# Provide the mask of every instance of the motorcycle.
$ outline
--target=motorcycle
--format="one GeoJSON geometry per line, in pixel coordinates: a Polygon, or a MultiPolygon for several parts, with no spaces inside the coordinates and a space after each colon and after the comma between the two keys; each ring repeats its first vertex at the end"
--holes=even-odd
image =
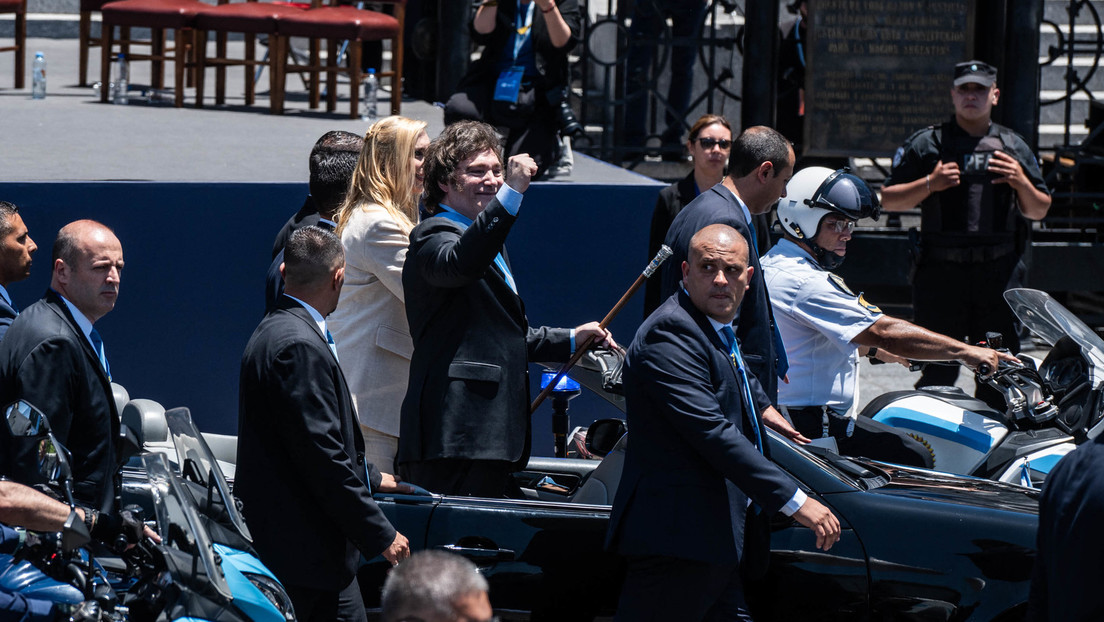
{"type": "Polygon", "coordinates": [[[218,462],[203,436],[196,428],[186,407],[164,411],[164,421],[169,443],[145,443],[145,448],[156,450],[142,456],[140,469],[127,468],[124,472],[124,496],[140,498],[151,489],[148,460],[159,457],[172,472],[181,492],[194,509],[202,530],[208,535],[213,552],[220,563],[219,569],[231,591],[233,604],[245,619],[257,622],[292,622],[296,619],[290,598],[274,574],[260,561],[251,545],[252,537],[218,462]]]}
{"type": "Polygon", "coordinates": [[[1002,363],[997,370],[977,369],[977,380],[995,389],[1004,398],[1005,410],[998,410],[954,387],[932,387],[887,393],[874,399],[858,414],[906,431],[931,452],[935,470],[980,477],[1038,488],[1056,463],[1079,444],[1098,435],[1104,427],[1104,341],[1072,313],[1044,292],[1023,288],[1005,291],[1005,299],[1022,323],[1052,349],[1041,362],[1021,354],[1022,366],[1002,363]]]}
{"type": "MultiPolygon", "coordinates": [[[[217,528],[224,516],[234,516],[237,509],[227,491],[221,502],[215,498],[226,490],[225,479],[219,491],[217,465],[206,471],[211,490],[200,495],[171,468],[165,454],[147,452],[131,461],[141,468],[125,472],[124,497],[143,500],[153,518],[162,542],[146,539],[129,548],[113,543],[123,565],[109,572],[84,548],[77,557],[87,562],[74,573],[74,561],[67,561],[63,572],[53,573],[52,578],[78,590],[60,590],[65,599],[52,600],[72,605],[94,597],[104,610],[103,620],[174,622],[218,622],[295,621],[289,597],[272,574],[249,552],[215,543],[208,526],[217,528]],[[196,497],[204,499],[205,515],[197,507],[196,497]]],[[[40,467],[50,480],[61,484],[71,501],[72,474],[66,449],[54,438],[45,415],[26,402],[16,402],[4,412],[14,437],[37,438],[40,467]]],[[[84,541],[78,539],[84,524],[74,510],[66,524],[63,537],[72,530],[78,535],[61,548],[80,546],[91,539],[84,530],[84,541]]],[[[244,522],[231,533],[248,538],[244,522]]],[[[189,455],[196,456],[199,449],[192,446],[189,455]]],[[[240,540],[220,534],[240,545],[240,540]]]]}

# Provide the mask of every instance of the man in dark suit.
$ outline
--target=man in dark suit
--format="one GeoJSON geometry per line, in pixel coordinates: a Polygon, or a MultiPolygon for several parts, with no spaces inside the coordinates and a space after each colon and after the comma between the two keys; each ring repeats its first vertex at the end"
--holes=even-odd
{"type": "Polygon", "coordinates": [[[1036,559],[1026,619],[1033,622],[1054,621],[1087,621],[1104,619],[1104,602],[1097,592],[1104,581],[1104,540],[1099,533],[1104,517],[1104,436],[1099,436],[1081,445],[1059,461],[1044,483],[1040,501],[1036,559]]]}
{"type": "Polygon", "coordinates": [[[627,354],[623,375],[628,427],[632,433],[612,511],[606,547],[628,557],[627,572],[616,620],[749,620],[740,574],[751,578],[763,572],[769,552],[769,516],[781,511],[816,532],[817,546],[827,551],[840,537],[839,521],[827,508],[801,491],[796,482],[769,460],[766,433],[752,405],[745,367],[731,325],[755,271],[748,263],[748,244],[741,234],[727,225],[710,225],[691,238],[688,259],[682,263],[684,288],[668,299],[641,325],[627,354]]]}
{"type": "Polygon", "coordinates": [[[336,214],[343,203],[364,142],[364,137],[345,131],[330,131],[318,139],[311,151],[309,161],[309,194],[300,210],[287,221],[276,237],[272,251],[273,259],[267,271],[265,290],[266,312],[274,307],[282,294],[284,285],[280,270],[283,260],[283,250],[290,235],[296,230],[305,226],[316,225],[332,230],[336,230],[336,214]]]}
{"type": "Polygon", "coordinates": [[[438,493],[498,497],[506,493],[510,473],[526,466],[530,452],[528,360],[565,361],[575,346],[592,337],[609,346],[613,339],[594,322],[573,329],[529,328],[504,249],[505,239],[517,217],[523,194],[537,164],[524,153],[509,158],[504,179],[499,140],[491,125],[466,120],[449,126],[429,147],[425,161],[425,204],[433,216],[422,221],[411,233],[403,274],[406,309],[414,345],[408,390],[403,403],[397,461],[402,477],[438,493]]]}
{"type": "Polygon", "coordinates": [[[364,449],[349,391],[324,319],[336,308],[344,276],[344,250],[337,235],[313,225],[294,231],[285,248],[283,274],[287,287],[276,308],[266,315],[247,344],[241,363],[239,406],[238,464],[235,486],[261,558],[285,585],[300,620],[365,620],[365,614],[355,574],[361,554],[370,559],[381,554],[394,565],[409,555],[408,540],[393,528],[372,498],[372,492],[401,490],[395,479],[365,462],[364,449]]]}
{"type": "Polygon", "coordinates": [[[25,279],[29,276],[32,262],[31,255],[37,250],[37,246],[31,238],[27,228],[18,212],[18,207],[9,202],[0,201],[0,339],[1,341],[18,312],[7,289],[11,283],[25,279]]]}
{"type": "Polygon", "coordinates": [[[728,176],[719,184],[702,194],[679,213],[672,223],[665,242],[674,252],[663,269],[661,295],[664,300],[679,289],[680,267],[687,257],[689,240],[697,231],[710,224],[726,224],[738,230],[751,245],[750,265],[755,269],[748,294],[733,324],[749,367],[761,386],[770,404],[777,404],[777,379],[785,374],[779,370],[779,356],[784,356],[784,351],[779,346],[770,303],[759,265],[757,242],[749,225],[752,216],[768,212],[778,199],[785,196],[785,186],[792,175],[795,156],[789,142],[778,132],[768,127],[756,126],[745,130],[734,142],[731,151],[728,176]]]}
{"type": "MultiPolygon", "coordinates": [[[[54,435],[72,452],[76,499],[96,510],[108,511],[113,507],[116,493],[116,442],[119,430],[119,417],[110,384],[110,374],[102,339],[92,325],[113,309],[118,295],[123,265],[121,243],[109,228],[97,222],[82,219],[62,227],[52,249],[53,271],[50,287],[43,298],[18,315],[0,345],[0,405],[24,398],[48,416],[54,435]]],[[[39,482],[36,447],[22,439],[11,439],[6,426],[0,426],[0,439],[4,439],[4,472],[18,481],[39,482]]]]}

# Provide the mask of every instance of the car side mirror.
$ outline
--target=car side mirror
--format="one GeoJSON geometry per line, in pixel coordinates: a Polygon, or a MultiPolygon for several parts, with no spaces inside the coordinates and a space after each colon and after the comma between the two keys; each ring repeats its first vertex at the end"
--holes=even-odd
{"type": "Polygon", "coordinates": [[[628,428],[622,419],[599,419],[591,424],[588,428],[585,440],[585,445],[588,451],[595,455],[606,456],[626,432],[628,428]]]}
{"type": "Polygon", "coordinates": [[[50,431],[48,419],[38,408],[22,399],[8,405],[5,409],[5,421],[12,435],[16,437],[35,437],[46,433],[50,431]]]}

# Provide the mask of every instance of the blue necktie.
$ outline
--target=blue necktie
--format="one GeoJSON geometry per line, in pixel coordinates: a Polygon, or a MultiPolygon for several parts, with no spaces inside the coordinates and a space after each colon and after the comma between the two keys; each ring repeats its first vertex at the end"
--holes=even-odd
{"type": "Polygon", "coordinates": [[[89,337],[95,351],[102,365],[110,382],[111,378],[110,367],[105,354],[103,342],[101,337],[97,330],[93,328],[90,333],[89,337]]]}
{"type": "Polygon", "coordinates": [[[748,378],[745,371],[743,360],[740,354],[735,335],[730,325],[726,325],[720,329],[724,340],[728,344],[730,357],[736,368],[742,382],[745,405],[751,419],[755,445],[763,454],[763,448],[759,417],[755,410],[754,401],[752,397],[748,378]]]}
{"type": "Polygon", "coordinates": [[[337,361],[340,362],[337,351],[335,342],[331,332],[327,328],[325,332],[325,336],[330,349],[334,356],[337,361]]]}
{"type": "MultiPolygon", "coordinates": [[[[500,252],[495,256],[494,263],[499,269],[511,290],[516,294],[518,293],[515,281],[509,268],[500,252]]],[[[473,224],[472,220],[456,212],[449,209],[443,209],[434,216],[446,218],[464,226],[465,228],[473,224]]]]}
{"type": "Polygon", "coordinates": [[[788,359],[784,345],[777,325],[773,325],[773,329],[775,349],[778,358],[777,367],[777,375],[780,379],[784,378],[788,370],[788,359]]]}

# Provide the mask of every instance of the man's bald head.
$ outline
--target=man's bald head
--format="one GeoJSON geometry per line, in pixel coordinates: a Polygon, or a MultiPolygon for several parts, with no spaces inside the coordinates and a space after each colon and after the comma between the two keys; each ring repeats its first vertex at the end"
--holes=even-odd
{"type": "Polygon", "coordinates": [[[113,309],[118,296],[121,282],[121,272],[124,265],[121,244],[111,229],[101,223],[90,220],[80,220],[68,224],[60,230],[52,248],[53,270],[51,287],[74,305],[93,323],[113,309]]]}
{"type": "Polygon", "coordinates": [[[690,240],[687,260],[682,265],[684,286],[693,304],[706,315],[720,322],[729,323],[734,319],[739,306],[748,287],[753,270],[749,265],[749,250],[747,241],[737,230],[727,225],[715,224],[699,230],[690,240]]]}

